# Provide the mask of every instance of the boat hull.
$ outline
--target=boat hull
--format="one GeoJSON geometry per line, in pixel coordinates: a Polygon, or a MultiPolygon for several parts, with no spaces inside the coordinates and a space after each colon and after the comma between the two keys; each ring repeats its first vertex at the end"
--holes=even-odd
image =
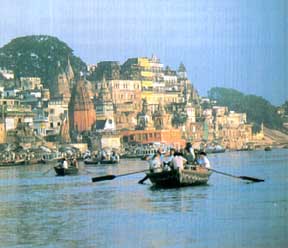
{"type": "Polygon", "coordinates": [[[147,173],[147,175],[150,180],[155,186],[164,187],[174,187],[193,186],[207,184],[207,183],[212,172],[205,169],[200,169],[202,170],[184,170],[180,173],[177,171],[165,171],[153,173],[151,172],[147,173]]]}
{"type": "Polygon", "coordinates": [[[84,160],[84,163],[87,164],[95,164],[93,165],[100,164],[118,164],[118,161],[103,160],[99,161],[101,160],[94,160],[96,161],[90,160],[84,160]]]}
{"type": "Polygon", "coordinates": [[[78,168],[72,166],[70,167],[67,169],[66,169],[59,167],[54,167],[54,169],[56,173],[58,176],[73,175],[77,175],[79,170],[78,168]]]}
{"type": "Polygon", "coordinates": [[[18,160],[14,161],[1,161],[0,163],[0,167],[10,166],[14,166],[27,165],[26,160],[18,160]]]}

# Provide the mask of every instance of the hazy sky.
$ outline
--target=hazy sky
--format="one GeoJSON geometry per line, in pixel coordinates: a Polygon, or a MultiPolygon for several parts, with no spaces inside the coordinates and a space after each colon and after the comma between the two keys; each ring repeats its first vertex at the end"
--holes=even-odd
{"type": "Polygon", "coordinates": [[[200,95],[205,96],[211,87],[220,86],[234,88],[244,92],[263,96],[274,104],[282,104],[288,97],[288,0],[190,0],[185,1],[177,0],[110,0],[45,0],[1,0],[0,7],[0,48],[14,38],[20,36],[36,34],[45,34],[56,36],[65,42],[73,49],[75,54],[88,63],[96,63],[103,60],[115,60],[123,62],[130,57],[157,55],[165,65],[169,65],[176,70],[180,62],[184,63],[191,81],[199,91],[200,95]]]}

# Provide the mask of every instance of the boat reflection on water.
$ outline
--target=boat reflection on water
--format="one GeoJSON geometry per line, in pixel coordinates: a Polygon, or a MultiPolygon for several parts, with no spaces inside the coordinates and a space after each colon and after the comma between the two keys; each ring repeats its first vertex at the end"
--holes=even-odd
{"type": "Polygon", "coordinates": [[[147,197],[145,206],[149,206],[150,210],[157,212],[161,211],[162,213],[179,212],[195,212],[199,211],[198,206],[199,202],[207,199],[207,193],[210,187],[207,183],[206,185],[200,185],[193,187],[164,188],[153,185],[149,188],[149,194],[147,197]]]}

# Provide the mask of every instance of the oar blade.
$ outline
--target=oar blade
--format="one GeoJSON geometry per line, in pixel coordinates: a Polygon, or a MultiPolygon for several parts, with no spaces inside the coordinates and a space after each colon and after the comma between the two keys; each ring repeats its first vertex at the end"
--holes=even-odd
{"type": "Polygon", "coordinates": [[[92,178],[92,182],[96,182],[108,180],[112,180],[117,177],[114,175],[108,175],[104,176],[96,177],[92,178]]]}
{"type": "Polygon", "coordinates": [[[238,177],[244,180],[247,180],[255,182],[263,182],[266,180],[257,178],[245,176],[240,176],[238,177]]]}

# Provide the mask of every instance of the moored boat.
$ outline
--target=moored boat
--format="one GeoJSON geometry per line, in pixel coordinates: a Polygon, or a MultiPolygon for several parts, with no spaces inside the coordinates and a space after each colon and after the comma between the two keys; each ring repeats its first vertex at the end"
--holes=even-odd
{"type": "Polygon", "coordinates": [[[64,169],[63,167],[55,166],[54,169],[57,175],[60,176],[70,175],[74,175],[78,174],[79,170],[77,167],[73,166],[68,167],[68,169],[64,169]]]}
{"type": "Polygon", "coordinates": [[[103,160],[99,161],[99,164],[118,164],[118,161],[116,160],[103,160]]]}
{"type": "Polygon", "coordinates": [[[185,169],[180,172],[173,170],[169,171],[153,172],[146,173],[147,176],[150,180],[155,186],[164,187],[172,187],[193,186],[207,184],[207,183],[212,172],[206,169],[202,168],[198,168],[194,169],[185,169]]]}
{"type": "Polygon", "coordinates": [[[0,166],[14,166],[25,165],[26,163],[27,162],[23,159],[21,160],[14,160],[4,161],[0,161],[0,166]]]}
{"type": "Polygon", "coordinates": [[[94,164],[95,165],[99,163],[99,160],[97,160],[85,159],[84,162],[86,164],[94,164]]]}

